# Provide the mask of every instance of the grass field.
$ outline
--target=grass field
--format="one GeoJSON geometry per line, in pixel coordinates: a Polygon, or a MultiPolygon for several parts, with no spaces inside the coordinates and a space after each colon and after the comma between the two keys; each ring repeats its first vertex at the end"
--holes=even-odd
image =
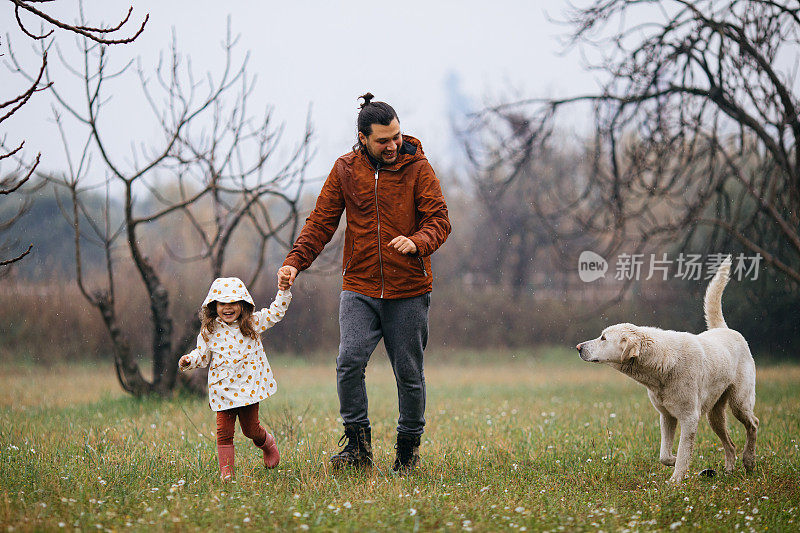
{"type": "MultiPolygon", "coordinates": [[[[111,365],[49,368],[0,366],[0,522],[3,530],[226,530],[425,530],[630,531],[702,529],[712,531],[796,531],[800,526],[800,366],[763,366],[758,369],[756,414],[761,420],[755,473],[746,476],[739,458],[735,474],[722,475],[723,453],[707,422],[701,423],[690,479],[680,488],[665,484],[672,470],[658,463],[659,432],[656,415],[642,387],[610,369],[580,362],[574,352],[551,350],[546,353],[427,355],[428,424],[422,447],[423,465],[417,474],[402,479],[391,473],[397,400],[391,370],[377,352],[367,373],[376,467],[369,473],[332,473],[327,461],[341,434],[333,365],[282,359],[272,360],[280,390],[273,399],[262,403],[261,419],[278,438],[283,460],[277,470],[267,471],[259,464],[260,454],[236,429],[236,483],[224,484],[217,479],[213,415],[204,399],[184,397],[163,401],[127,397],[117,387],[111,365]],[[705,467],[719,472],[714,479],[696,476],[705,467]]],[[[734,441],[740,449],[745,436],[740,424],[728,417],[734,441]]]]}

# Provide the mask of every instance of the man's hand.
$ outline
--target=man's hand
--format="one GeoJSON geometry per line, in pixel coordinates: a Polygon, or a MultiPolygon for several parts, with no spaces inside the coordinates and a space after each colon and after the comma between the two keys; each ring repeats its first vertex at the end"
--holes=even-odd
{"type": "Polygon", "coordinates": [[[389,242],[388,246],[395,248],[398,251],[403,254],[413,254],[417,252],[417,248],[412,240],[404,236],[397,236],[389,242]]]}
{"type": "Polygon", "coordinates": [[[280,268],[277,273],[278,281],[278,288],[281,290],[287,290],[291,288],[298,272],[298,269],[294,267],[289,265],[285,265],[280,268]]]}
{"type": "Polygon", "coordinates": [[[183,371],[187,370],[191,363],[190,359],[188,355],[185,355],[180,358],[179,362],[179,366],[182,371],[183,371]]]}

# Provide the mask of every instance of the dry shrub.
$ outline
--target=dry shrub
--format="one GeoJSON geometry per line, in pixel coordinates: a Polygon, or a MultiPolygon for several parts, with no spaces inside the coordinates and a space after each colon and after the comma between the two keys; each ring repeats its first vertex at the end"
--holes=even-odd
{"type": "Polygon", "coordinates": [[[639,297],[628,299],[601,312],[592,312],[599,307],[599,302],[591,302],[576,295],[560,298],[540,296],[530,293],[512,298],[513,289],[497,286],[468,287],[453,284],[435,290],[430,314],[431,342],[433,346],[455,348],[514,348],[547,345],[560,345],[573,346],[583,340],[596,337],[605,326],[620,322],[631,322],[643,325],[656,325],[670,328],[685,329],[687,321],[696,325],[695,329],[702,328],[702,307],[699,303],[691,309],[686,308],[684,294],[677,292],[662,296],[656,301],[639,297]]]}
{"type": "Polygon", "coordinates": [[[64,360],[97,358],[111,349],[108,338],[95,310],[87,304],[73,283],[17,283],[5,279],[0,296],[0,357],[4,360],[19,359],[48,364],[64,360]]]}
{"type": "MultiPolygon", "coordinates": [[[[595,337],[607,325],[623,321],[688,330],[687,322],[702,330],[702,309],[699,301],[687,311],[685,293],[679,292],[660,296],[657,300],[638,298],[628,300],[602,313],[591,313],[593,306],[580,293],[569,299],[530,293],[512,299],[510,289],[492,285],[468,286],[455,280],[440,279],[435,285],[430,316],[430,349],[497,348],[513,348],[557,344],[571,346],[582,340],[595,337]]],[[[3,360],[22,359],[43,363],[111,358],[111,343],[98,311],[87,304],[73,281],[32,283],[6,279],[0,298],[0,356],[3,360]]],[[[263,336],[267,353],[284,353],[307,357],[318,355],[335,357],[339,339],[338,309],[341,280],[339,276],[302,273],[293,290],[293,301],[283,321],[263,336]]],[[[134,352],[141,354],[143,364],[149,362],[152,327],[147,298],[137,274],[129,264],[121,266],[117,274],[118,284],[116,295],[120,322],[134,352]]],[[[201,264],[192,264],[164,276],[169,293],[175,341],[181,336],[197,312],[212,280],[201,264]]],[[[272,264],[250,290],[259,308],[270,304],[277,290],[274,273],[278,266],[272,264]]],[[[246,278],[245,269],[230,269],[223,274],[246,278]]],[[[90,277],[89,287],[98,286],[103,277],[90,277]]]]}
{"type": "MultiPolygon", "coordinates": [[[[112,345],[98,310],[88,304],[73,280],[58,282],[51,280],[33,282],[11,279],[3,280],[3,289],[0,293],[0,359],[5,360],[24,360],[45,364],[65,361],[111,359],[112,345]]],[[[338,343],[338,279],[304,274],[296,286],[293,303],[283,322],[266,333],[263,339],[268,352],[311,354],[335,349],[338,343]]],[[[140,354],[143,364],[149,361],[152,325],[146,293],[137,274],[130,265],[123,265],[117,273],[117,279],[126,281],[117,284],[116,295],[120,325],[129,340],[133,352],[140,354]]],[[[183,267],[180,274],[168,276],[165,281],[171,297],[170,303],[175,341],[184,333],[199,309],[213,279],[198,266],[183,267]]],[[[267,274],[250,289],[258,308],[269,306],[277,290],[275,277],[267,274]]],[[[88,276],[88,288],[100,286],[102,275],[88,276]]],[[[224,275],[246,276],[234,269],[224,275]]]]}

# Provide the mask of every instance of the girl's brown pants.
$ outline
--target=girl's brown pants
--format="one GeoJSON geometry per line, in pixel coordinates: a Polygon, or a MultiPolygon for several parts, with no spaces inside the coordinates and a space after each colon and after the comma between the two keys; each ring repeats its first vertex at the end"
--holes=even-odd
{"type": "Polygon", "coordinates": [[[217,412],[217,445],[233,445],[233,440],[235,429],[235,421],[238,416],[243,435],[252,440],[257,447],[261,446],[266,442],[267,433],[264,427],[259,423],[258,412],[259,403],[249,405],[217,412]]]}

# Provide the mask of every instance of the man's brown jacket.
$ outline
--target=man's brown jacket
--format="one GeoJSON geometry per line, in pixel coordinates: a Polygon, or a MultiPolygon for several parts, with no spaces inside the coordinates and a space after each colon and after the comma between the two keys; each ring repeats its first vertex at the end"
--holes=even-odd
{"type": "Polygon", "coordinates": [[[432,274],[429,256],[445,241],[451,230],[447,208],[439,183],[417,139],[405,135],[396,163],[375,168],[363,149],[346,154],[338,159],[324,185],[312,212],[284,263],[301,271],[308,268],[332,237],[338,225],[342,212],[346,211],[346,226],[342,265],[343,271],[343,290],[353,291],[371,297],[392,299],[410,297],[430,292],[432,288],[432,274]],[[391,240],[400,235],[409,237],[417,247],[417,254],[404,255],[387,245],[391,240]]]}

